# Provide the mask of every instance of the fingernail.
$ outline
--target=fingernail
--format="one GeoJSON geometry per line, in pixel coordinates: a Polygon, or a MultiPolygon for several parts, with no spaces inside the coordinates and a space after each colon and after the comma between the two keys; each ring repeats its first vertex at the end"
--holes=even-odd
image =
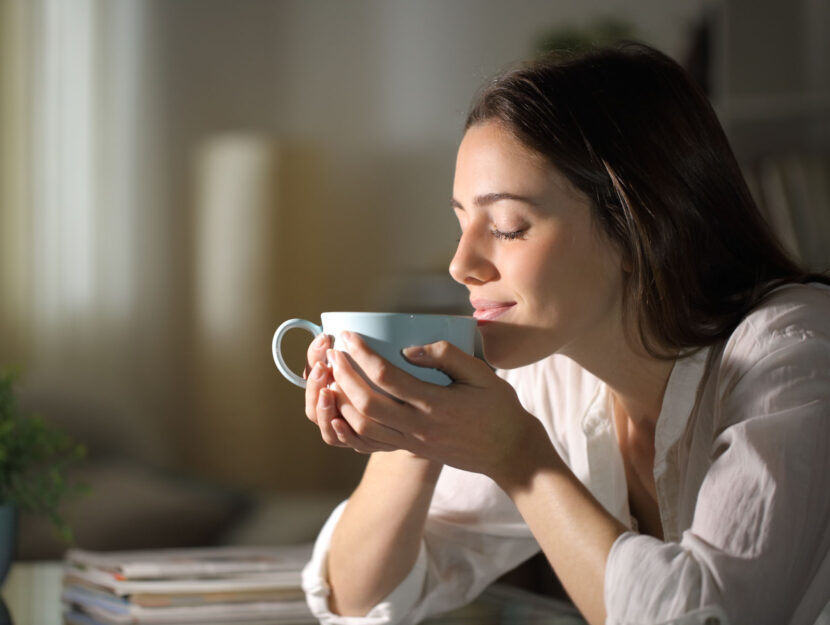
{"type": "Polygon", "coordinates": [[[327,339],[327,334],[321,333],[314,339],[313,344],[314,349],[318,350],[323,348],[326,343],[327,339]]]}
{"type": "Polygon", "coordinates": [[[326,409],[331,406],[331,397],[329,391],[322,389],[320,392],[318,400],[318,406],[321,408],[326,409]]]}
{"type": "Polygon", "coordinates": [[[349,331],[341,331],[341,337],[349,349],[352,349],[354,344],[354,334],[349,331]]]}
{"type": "Polygon", "coordinates": [[[317,362],[314,366],[312,372],[312,378],[318,381],[324,378],[325,371],[325,367],[321,362],[317,362]]]}
{"type": "Polygon", "coordinates": [[[402,349],[403,356],[409,360],[416,360],[424,358],[426,356],[426,352],[424,348],[420,346],[410,346],[402,349]]]}
{"type": "Polygon", "coordinates": [[[327,357],[327,361],[333,366],[337,366],[338,362],[338,355],[335,349],[328,349],[326,353],[327,357]]]}

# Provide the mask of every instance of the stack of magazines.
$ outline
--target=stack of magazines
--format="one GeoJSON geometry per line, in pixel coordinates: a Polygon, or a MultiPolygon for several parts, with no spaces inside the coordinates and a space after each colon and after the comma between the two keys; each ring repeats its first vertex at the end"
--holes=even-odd
{"type": "Polygon", "coordinates": [[[301,569],[311,556],[311,545],[261,548],[240,548],[234,547],[114,552],[94,552],[75,549],[67,552],[62,600],[67,608],[64,623],[86,625],[120,623],[219,623],[238,622],[253,625],[280,623],[314,623],[301,591],[301,569]]]}

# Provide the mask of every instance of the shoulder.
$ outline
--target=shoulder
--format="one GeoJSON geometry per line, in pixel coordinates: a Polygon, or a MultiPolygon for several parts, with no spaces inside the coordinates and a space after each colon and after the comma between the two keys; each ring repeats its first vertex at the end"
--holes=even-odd
{"type": "Polygon", "coordinates": [[[830,341],[830,286],[815,284],[793,284],[780,287],[772,292],[741,321],[726,343],[725,354],[732,352],[761,356],[770,351],[783,346],[804,343],[812,339],[830,341]]]}
{"type": "Polygon", "coordinates": [[[724,410],[722,416],[725,426],[739,419],[735,415],[742,413],[746,415],[784,411],[816,402],[825,403],[830,395],[830,287],[819,285],[787,285],[774,291],[742,320],[725,344],[717,364],[717,395],[724,410]]]}

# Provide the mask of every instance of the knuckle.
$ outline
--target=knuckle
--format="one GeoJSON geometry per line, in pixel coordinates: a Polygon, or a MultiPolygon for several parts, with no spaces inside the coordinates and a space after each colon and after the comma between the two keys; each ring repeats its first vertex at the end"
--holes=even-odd
{"type": "Polygon", "coordinates": [[[440,340],[434,344],[434,349],[437,356],[443,356],[447,354],[450,348],[450,343],[445,340],[440,340]]]}
{"type": "Polygon", "coordinates": [[[416,429],[412,431],[412,438],[422,445],[429,445],[432,440],[432,428],[426,424],[422,424],[416,429]]]}
{"type": "MultiPolygon", "coordinates": [[[[428,419],[436,413],[436,409],[431,397],[428,396],[422,399],[418,399],[415,404],[419,412],[423,413],[423,416],[428,419]]],[[[441,412],[439,409],[437,412],[441,412]]],[[[428,423],[425,420],[424,423],[428,423]]]]}
{"type": "Polygon", "coordinates": [[[392,374],[390,364],[384,361],[378,364],[375,373],[375,381],[381,385],[388,383],[392,374]]]}
{"type": "Polygon", "coordinates": [[[352,426],[352,428],[357,435],[362,437],[367,435],[370,428],[369,419],[362,418],[356,419],[352,426]]]}
{"type": "Polygon", "coordinates": [[[368,414],[372,412],[375,406],[375,400],[370,396],[366,394],[362,394],[354,400],[354,406],[360,414],[368,414]]]}
{"type": "Polygon", "coordinates": [[[359,335],[352,334],[352,339],[349,343],[348,351],[351,353],[357,354],[361,356],[367,356],[370,354],[365,343],[359,335]]]}
{"type": "Polygon", "coordinates": [[[494,388],[498,390],[500,393],[504,393],[507,397],[518,400],[518,394],[515,389],[510,383],[505,380],[501,378],[496,378],[496,380],[494,383],[494,388]]]}

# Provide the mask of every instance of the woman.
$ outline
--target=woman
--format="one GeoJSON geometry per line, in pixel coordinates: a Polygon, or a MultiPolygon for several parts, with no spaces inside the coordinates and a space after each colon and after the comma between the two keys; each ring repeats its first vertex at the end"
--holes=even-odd
{"type": "Polygon", "coordinates": [[[814,623],[830,597],[830,291],[825,276],[806,274],[784,255],[757,212],[711,106],[674,61],[646,46],[629,45],[563,60],[548,59],[510,71],[487,86],[474,103],[458,153],[452,203],[462,231],[449,273],[468,288],[488,364],[441,343],[405,349],[412,363],[445,371],[454,381],[448,388],[424,384],[385,362],[352,335],[349,352],[373,382],[399,400],[374,392],[323,336],[310,347],[306,411],[326,442],[372,454],[359,487],[328,519],[303,578],[310,604],[323,622],[347,622],[336,615],[366,616],[365,623],[411,623],[471,600],[490,582],[541,548],[573,601],[590,623],[814,623]]]}

